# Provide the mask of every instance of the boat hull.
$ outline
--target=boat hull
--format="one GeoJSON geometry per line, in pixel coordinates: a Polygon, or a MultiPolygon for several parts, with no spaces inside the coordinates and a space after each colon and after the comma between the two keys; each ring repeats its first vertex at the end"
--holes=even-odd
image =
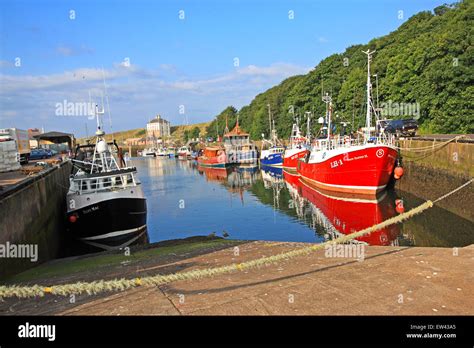
{"type": "Polygon", "coordinates": [[[66,229],[71,236],[84,242],[90,242],[113,245],[118,244],[125,240],[129,239],[145,230],[147,213],[146,200],[141,192],[133,192],[142,189],[134,187],[127,190],[131,192],[111,192],[96,193],[88,195],[82,195],[78,201],[77,208],[71,209],[67,212],[67,224],[66,229]],[[82,202],[88,202],[87,204],[82,204],[82,202]]]}
{"type": "Polygon", "coordinates": [[[297,171],[301,175],[301,179],[310,185],[327,190],[341,192],[358,194],[373,195],[385,189],[392,175],[393,171],[398,155],[396,149],[385,145],[369,145],[347,149],[325,150],[321,150],[316,153],[311,155],[308,163],[303,160],[298,160],[297,171]]]}
{"type": "Polygon", "coordinates": [[[307,149],[301,148],[303,149],[287,149],[284,154],[283,159],[283,168],[296,171],[297,163],[300,158],[304,158],[309,151],[307,149]]]}
{"type": "Polygon", "coordinates": [[[260,161],[261,164],[265,166],[276,166],[281,167],[283,163],[283,158],[281,153],[276,153],[278,154],[270,154],[261,158],[260,161]]]}
{"type": "Polygon", "coordinates": [[[226,162],[218,162],[216,159],[215,162],[213,158],[209,159],[203,159],[202,157],[198,157],[197,159],[198,165],[202,167],[213,168],[225,168],[227,164],[226,162]]]}
{"type": "Polygon", "coordinates": [[[197,161],[199,166],[213,168],[225,168],[228,163],[226,159],[226,153],[221,150],[215,150],[213,151],[209,149],[205,149],[204,155],[197,157],[197,161]]]}

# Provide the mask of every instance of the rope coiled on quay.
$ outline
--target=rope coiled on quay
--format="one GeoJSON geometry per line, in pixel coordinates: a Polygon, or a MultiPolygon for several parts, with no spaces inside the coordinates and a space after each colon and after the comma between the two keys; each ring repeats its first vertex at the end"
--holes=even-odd
{"type": "Polygon", "coordinates": [[[434,203],[444,199],[472,183],[474,179],[471,180],[433,201],[429,200],[414,208],[397,216],[388,219],[378,224],[351,234],[342,236],[327,242],[297,249],[240,263],[234,263],[229,265],[169,274],[165,275],[160,274],[141,278],[126,279],[100,280],[89,282],[79,282],[68,284],[62,284],[45,287],[41,285],[24,286],[18,285],[4,286],[0,286],[0,298],[10,298],[14,297],[21,298],[42,297],[48,294],[64,296],[81,294],[86,293],[90,295],[108,291],[122,291],[142,286],[147,287],[163,285],[178,281],[195,280],[261,267],[308,254],[325,248],[329,245],[346,243],[352,240],[366,235],[394,224],[399,223],[421,213],[429,208],[433,207],[434,203]]]}

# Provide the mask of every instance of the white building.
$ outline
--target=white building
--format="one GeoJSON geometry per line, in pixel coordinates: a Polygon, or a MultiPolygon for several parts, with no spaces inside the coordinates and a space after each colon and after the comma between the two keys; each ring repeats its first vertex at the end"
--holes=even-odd
{"type": "Polygon", "coordinates": [[[162,119],[160,115],[158,115],[153,119],[147,123],[147,139],[152,140],[156,138],[160,138],[170,136],[170,122],[164,119],[162,119]]]}

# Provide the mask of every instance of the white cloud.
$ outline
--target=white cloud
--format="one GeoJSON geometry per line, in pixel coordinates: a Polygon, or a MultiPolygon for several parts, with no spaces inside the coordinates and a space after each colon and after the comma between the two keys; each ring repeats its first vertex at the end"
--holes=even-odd
{"type": "Polygon", "coordinates": [[[322,43],[326,43],[330,41],[326,38],[321,36],[318,38],[318,42],[322,43]]]}
{"type": "Polygon", "coordinates": [[[250,102],[254,96],[273,86],[289,76],[306,73],[310,68],[284,63],[277,63],[267,66],[259,66],[251,65],[237,68],[226,73],[205,78],[177,78],[172,72],[178,69],[173,66],[160,66],[156,69],[144,69],[132,64],[128,68],[121,62],[108,69],[84,68],[47,75],[14,75],[0,74],[0,127],[16,126],[21,128],[40,127],[44,125],[48,129],[52,128],[82,134],[85,120],[57,118],[54,114],[54,105],[64,100],[81,102],[89,100],[89,90],[99,103],[103,92],[103,72],[105,76],[115,130],[142,127],[150,116],[160,113],[170,120],[174,124],[182,122],[183,116],[179,114],[179,105],[185,105],[187,115],[190,122],[201,122],[211,119],[224,108],[229,105],[240,107],[250,102]],[[168,73],[167,78],[161,75],[165,69],[168,73]],[[34,124],[34,120],[41,120],[42,124],[34,124]],[[31,122],[30,116],[36,116],[31,122]]]}

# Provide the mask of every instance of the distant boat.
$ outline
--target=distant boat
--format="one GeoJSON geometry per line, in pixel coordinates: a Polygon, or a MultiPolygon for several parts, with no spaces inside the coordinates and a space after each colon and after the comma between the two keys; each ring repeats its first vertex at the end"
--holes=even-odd
{"type": "Polygon", "coordinates": [[[67,230],[68,234],[90,245],[105,248],[104,246],[122,246],[139,238],[146,230],[146,221],[147,213],[146,200],[140,183],[136,175],[137,171],[135,167],[126,166],[126,162],[120,157],[120,151],[116,143],[107,143],[104,138],[105,134],[101,128],[99,116],[103,111],[99,112],[96,105],[97,128],[95,145],[81,145],[76,148],[76,155],[73,161],[73,174],[70,179],[70,186],[67,196],[67,230]],[[117,153],[119,157],[115,159],[117,153]]]}
{"type": "Polygon", "coordinates": [[[191,158],[191,153],[192,155],[191,149],[187,146],[183,146],[178,149],[178,158],[182,160],[187,160],[185,159],[191,158]]]}
{"type": "Polygon", "coordinates": [[[278,139],[275,128],[273,118],[272,120],[270,105],[268,105],[269,122],[270,128],[269,126],[270,134],[270,139],[265,139],[262,133],[262,147],[260,155],[260,161],[261,165],[270,166],[274,166],[279,167],[283,165],[283,154],[285,151],[285,147],[281,145],[278,139]],[[265,144],[269,145],[269,149],[264,149],[265,144]]]}
{"type": "Polygon", "coordinates": [[[332,101],[330,96],[326,95],[323,99],[327,105],[327,109],[325,126],[327,130],[326,137],[315,141],[308,156],[298,161],[297,172],[301,175],[301,179],[312,186],[327,190],[368,195],[374,195],[386,188],[388,183],[391,178],[398,159],[398,152],[395,146],[395,139],[393,135],[379,132],[371,126],[373,104],[371,98],[370,65],[372,52],[367,51],[368,60],[367,79],[367,108],[365,132],[362,138],[353,139],[349,136],[335,136],[331,134],[332,101]]]}
{"type": "Polygon", "coordinates": [[[285,148],[282,146],[273,146],[268,149],[264,150],[261,150],[260,162],[262,165],[269,166],[281,167],[283,164],[283,153],[285,152],[285,148]]]}
{"type": "Polygon", "coordinates": [[[250,140],[249,134],[242,131],[237,120],[237,122],[233,130],[224,134],[224,146],[227,157],[227,162],[231,164],[254,166],[258,166],[258,149],[250,140]]]}
{"type": "Polygon", "coordinates": [[[198,164],[199,166],[204,167],[225,168],[228,163],[226,153],[224,147],[206,147],[202,155],[197,158],[198,164]]]}
{"type": "Polygon", "coordinates": [[[142,157],[156,157],[157,153],[155,148],[147,148],[142,151],[142,157]]]}
{"type": "Polygon", "coordinates": [[[171,158],[171,157],[175,157],[176,153],[176,148],[174,147],[168,147],[167,152],[168,156],[171,158]]]}
{"type": "Polygon", "coordinates": [[[156,152],[156,156],[162,157],[169,156],[167,150],[164,148],[159,148],[156,152]]]}
{"type": "Polygon", "coordinates": [[[197,160],[199,156],[199,152],[197,151],[192,151],[191,154],[191,159],[196,160],[197,160]]]}

